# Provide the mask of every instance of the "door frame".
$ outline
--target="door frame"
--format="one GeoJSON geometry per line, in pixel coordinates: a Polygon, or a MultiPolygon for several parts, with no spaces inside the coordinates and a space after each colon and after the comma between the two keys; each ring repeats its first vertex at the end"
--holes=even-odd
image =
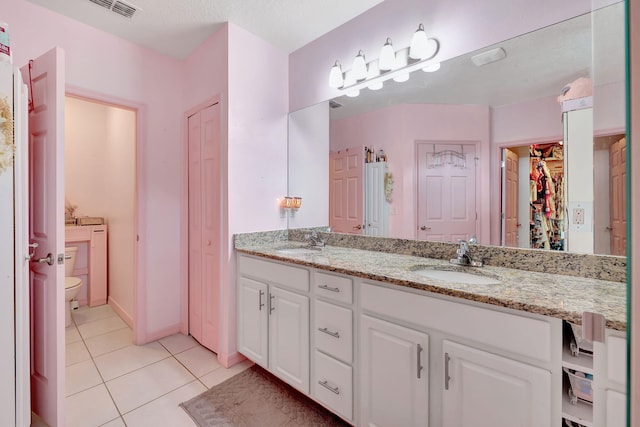
{"type": "MultiPolygon", "coordinates": [[[[185,111],[183,115],[183,124],[182,159],[181,163],[182,169],[182,194],[180,211],[182,220],[180,226],[180,245],[181,309],[181,319],[180,332],[185,335],[189,335],[189,210],[189,155],[188,118],[194,114],[211,105],[218,103],[221,107],[221,166],[221,184],[224,180],[223,173],[226,169],[226,145],[223,133],[226,128],[224,121],[224,107],[221,94],[217,94],[185,111]]],[[[221,239],[223,246],[229,240],[223,226],[227,217],[223,209],[221,213],[221,239]]],[[[226,276],[226,270],[225,263],[221,259],[220,281],[226,276]]],[[[220,194],[222,201],[226,199],[227,193],[224,184],[220,194]]],[[[224,246],[221,250],[221,256],[226,253],[224,246]]],[[[222,329],[222,314],[219,320],[222,329]]],[[[222,336],[220,332],[219,337],[222,343],[222,336]]],[[[220,307],[221,315],[224,307],[220,307]]],[[[221,290],[225,287],[221,286],[221,290]]]]}
{"type": "MultiPolygon", "coordinates": [[[[139,345],[148,342],[148,333],[145,320],[147,312],[146,301],[147,301],[146,270],[140,254],[146,254],[145,237],[140,235],[141,227],[146,216],[146,207],[142,197],[147,193],[147,184],[143,177],[147,175],[143,160],[146,156],[146,136],[147,110],[146,106],[129,100],[66,84],[65,96],[70,96],[88,101],[135,111],[136,115],[136,130],[134,184],[134,261],[134,310],[132,314],[133,322],[132,328],[135,343],[139,345]]],[[[117,313],[123,318],[128,317],[123,313],[117,313]]],[[[113,308],[118,312],[117,306],[113,308]]]]}

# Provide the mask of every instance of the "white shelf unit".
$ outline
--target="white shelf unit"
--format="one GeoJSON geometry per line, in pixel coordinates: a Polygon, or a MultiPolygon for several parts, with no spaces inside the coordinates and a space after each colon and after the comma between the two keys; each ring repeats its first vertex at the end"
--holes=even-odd
{"type": "MultiPolygon", "coordinates": [[[[594,427],[593,405],[579,400],[576,404],[572,404],[568,391],[571,386],[570,382],[566,373],[563,373],[562,412],[563,422],[562,426],[566,426],[565,419],[585,427],[594,427]]],[[[564,322],[563,336],[562,367],[594,376],[594,367],[593,356],[582,353],[575,356],[570,347],[571,338],[574,332],[571,326],[568,322],[564,322]]]]}

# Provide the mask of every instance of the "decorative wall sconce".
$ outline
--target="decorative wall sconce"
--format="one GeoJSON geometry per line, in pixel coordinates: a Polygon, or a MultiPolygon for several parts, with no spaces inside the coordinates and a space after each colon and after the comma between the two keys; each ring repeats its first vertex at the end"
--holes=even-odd
{"type": "Polygon", "coordinates": [[[423,26],[421,23],[413,36],[410,47],[395,51],[390,38],[387,38],[380,52],[379,58],[366,63],[364,52],[360,50],[355,58],[351,70],[343,71],[340,63],[337,59],[330,71],[329,86],[344,90],[347,96],[353,97],[358,96],[361,89],[380,90],[383,86],[383,82],[392,79],[397,82],[403,82],[408,80],[411,72],[421,69],[425,72],[434,72],[440,69],[440,64],[430,60],[435,57],[439,50],[439,42],[435,39],[427,36],[423,26]]]}
{"type": "Polygon", "coordinates": [[[292,216],[301,206],[302,201],[302,197],[293,197],[287,196],[279,200],[279,204],[281,211],[282,216],[285,216],[287,212],[290,212],[292,216]]]}

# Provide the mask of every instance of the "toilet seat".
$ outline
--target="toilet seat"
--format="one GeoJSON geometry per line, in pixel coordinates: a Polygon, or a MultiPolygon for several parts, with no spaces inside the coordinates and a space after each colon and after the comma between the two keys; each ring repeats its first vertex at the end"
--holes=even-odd
{"type": "Polygon", "coordinates": [[[80,278],[76,277],[65,277],[65,290],[68,290],[79,286],[82,284],[82,280],[80,278]]]}

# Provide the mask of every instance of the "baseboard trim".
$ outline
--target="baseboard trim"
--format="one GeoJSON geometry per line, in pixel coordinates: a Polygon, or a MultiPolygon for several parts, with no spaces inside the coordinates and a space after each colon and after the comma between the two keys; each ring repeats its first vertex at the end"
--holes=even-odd
{"type": "Polygon", "coordinates": [[[237,352],[228,354],[226,353],[218,353],[218,358],[217,356],[218,361],[223,367],[228,368],[241,362],[247,358],[245,356],[237,352]]]}
{"type": "Polygon", "coordinates": [[[133,330],[134,327],[133,317],[125,310],[123,308],[120,304],[111,297],[108,298],[108,303],[112,308],[125,323],[133,330]]]}

